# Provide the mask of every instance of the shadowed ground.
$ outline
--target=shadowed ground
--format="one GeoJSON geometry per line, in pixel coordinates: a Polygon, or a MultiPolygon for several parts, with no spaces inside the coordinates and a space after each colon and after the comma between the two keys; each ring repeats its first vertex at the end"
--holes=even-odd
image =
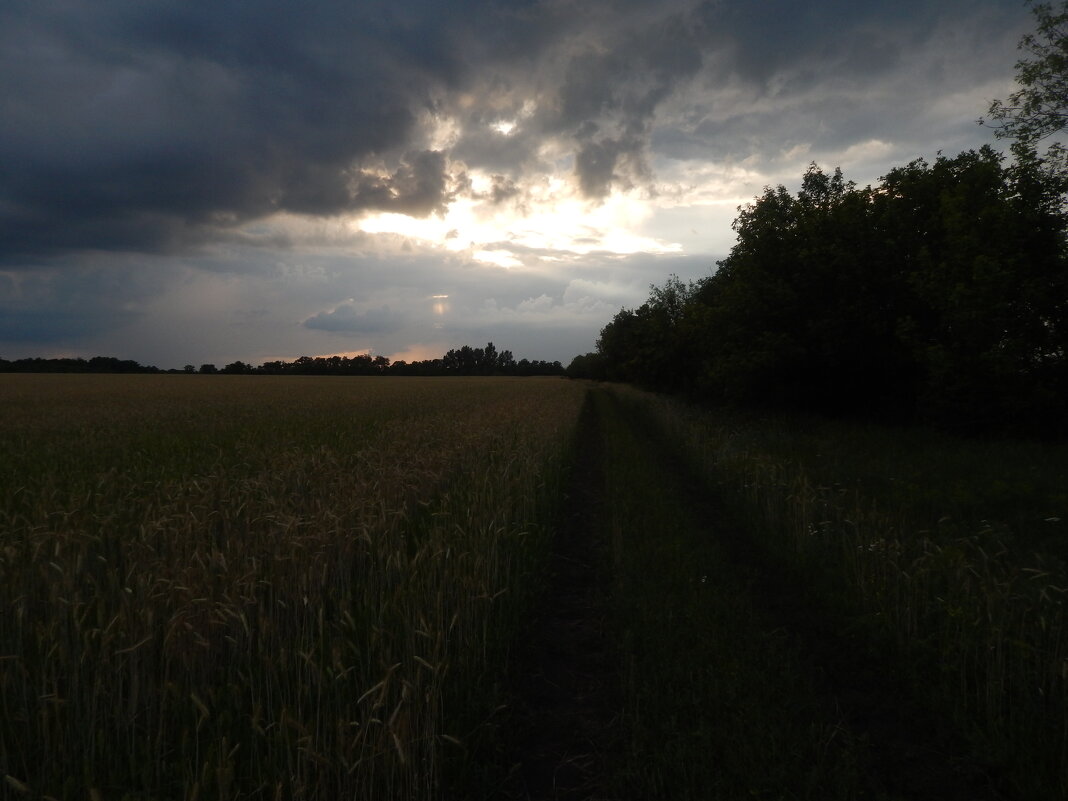
{"type": "Polygon", "coordinates": [[[510,748],[513,766],[506,798],[569,801],[605,798],[607,773],[611,770],[609,754],[620,734],[617,656],[607,624],[607,577],[604,571],[604,548],[596,525],[601,513],[603,473],[601,435],[592,405],[587,401],[580,418],[575,461],[550,564],[550,575],[538,615],[518,653],[515,709],[510,748]]]}
{"type": "Polygon", "coordinates": [[[576,462],[540,613],[518,655],[512,729],[508,742],[513,765],[507,799],[775,798],[985,801],[1001,799],[988,770],[976,762],[953,725],[920,702],[888,655],[875,653],[847,617],[824,607],[797,574],[775,560],[731,516],[729,499],[719,498],[689,466],[681,451],[645,414],[596,389],[581,416],[576,462]],[[654,511],[619,516],[620,497],[605,489],[613,482],[622,487],[620,450],[606,455],[622,435],[630,440],[628,499],[633,509],[654,511]],[[687,588],[684,573],[694,559],[713,566],[708,577],[720,594],[687,588]],[[822,735],[828,765],[808,771],[805,755],[822,735]],[[771,762],[783,753],[796,760],[797,772],[771,762]],[[620,549],[645,549],[629,569],[620,549]],[[644,633],[633,619],[644,615],[652,622],[644,633]]]}

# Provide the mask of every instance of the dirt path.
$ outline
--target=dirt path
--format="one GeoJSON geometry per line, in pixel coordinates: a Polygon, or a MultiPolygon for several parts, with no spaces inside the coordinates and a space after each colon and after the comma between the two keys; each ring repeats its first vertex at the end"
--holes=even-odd
{"type": "Polygon", "coordinates": [[[601,501],[602,463],[601,435],[591,405],[587,402],[580,418],[576,458],[551,558],[549,583],[537,617],[518,655],[516,666],[517,682],[511,747],[513,768],[506,798],[536,801],[581,801],[604,798],[607,755],[618,735],[616,656],[606,628],[606,578],[602,572],[601,543],[598,539],[596,523],[601,501]]]}
{"type": "MultiPolygon", "coordinates": [[[[551,561],[551,575],[538,616],[517,655],[512,724],[506,740],[512,768],[503,798],[507,801],[582,801],[611,798],[610,776],[627,760],[620,711],[623,706],[619,676],[622,652],[610,629],[610,577],[605,574],[607,544],[600,540],[605,470],[603,428],[594,404],[587,402],[581,417],[577,457],[551,561]]],[[[829,613],[794,574],[770,557],[730,518],[730,504],[710,493],[704,482],[688,468],[680,450],[648,420],[631,420],[630,425],[640,431],[652,487],[665,491],[700,523],[701,533],[721,542],[731,570],[741,577],[763,631],[788,632],[805,665],[809,665],[825,712],[848,728],[853,741],[863,744],[866,770],[861,797],[882,800],[995,801],[1002,798],[985,770],[974,761],[958,732],[917,697],[888,658],[872,655],[846,619],[829,613]]],[[[782,797],[810,797],[787,787],[782,787],[782,797]]]]}

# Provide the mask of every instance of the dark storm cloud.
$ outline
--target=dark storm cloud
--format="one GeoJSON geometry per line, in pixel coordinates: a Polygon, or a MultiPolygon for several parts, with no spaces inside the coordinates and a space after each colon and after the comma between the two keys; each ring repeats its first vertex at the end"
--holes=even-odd
{"type": "MultiPolygon", "coordinates": [[[[917,109],[927,103],[949,77],[961,84],[989,79],[993,67],[1002,71],[1025,16],[1016,0],[949,0],[936,4],[920,0],[862,3],[845,0],[799,3],[795,0],[729,1],[713,2],[581,3],[567,25],[559,25],[537,41],[539,61],[531,63],[531,51],[517,48],[513,54],[495,53],[494,77],[480,85],[487,96],[538,97],[538,108],[530,119],[520,119],[516,133],[503,137],[490,132],[495,115],[477,103],[467,115],[464,135],[453,151],[454,155],[497,172],[547,169],[535,156],[542,141],[553,136],[571,142],[575,180],[587,198],[604,198],[611,190],[649,183],[651,147],[659,143],[692,141],[691,156],[669,148],[668,155],[704,158],[762,156],[785,149],[783,139],[810,142],[819,134],[823,146],[845,148],[876,135],[880,127],[902,126],[900,103],[908,99],[897,86],[892,104],[882,96],[891,81],[923,62],[928,68],[910,88],[917,109]],[[665,106],[681,95],[690,97],[690,124],[665,112],[665,106]],[[868,125],[858,140],[848,127],[851,112],[868,125]],[[870,94],[867,103],[853,103],[849,94],[870,94]]],[[[497,101],[497,118],[516,117],[515,108],[497,101]]]]}
{"type": "Polygon", "coordinates": [[[491,177],[491,186],[489,194],[489,198],[494,205],[498,205],[506,201],[516,197],[520,194],[520,190],[516,182],[502,175],[496,174],[491,177]]]}
{"type": "Polygon", "coordinates": [[[167,279],[159,265],[123,258],[105,260],[90,256],[84,263],[64,265],[60,268],[40,265],[37,269],[0,273],[0,342],[18,343],[66,344],[120,329],[144,316],[141,309],[146,301],[164,289],[167,279]]]}
{"type": "Polygon", "coordinates": [[[879,78],[899,64],[904,51],[919,51],[926,47],[931,38],[944,34],[946,24],[963,29],[977,22],[995,33],[1006,20],[986,19],[994,11],[1017,20],[1021,18],[1021,3],[1015,0],[892,0],[859,3],[854,0],[823,0],[801,3],[791,0],[763,0],[759,2],[703,2],[696,13],[707,35],[707,42],[718,55],[718,75],[721,79],[736,78],[766,97],[805,87],[807,81],[819,81],[832,77],[866,83],[879,78]],[[782,77],[793,76],[795,84],[782,84],[782,77]]]}
{"type": "Polygon", "coordinates": [[[807,148],[813,157],[836,158],[849,148],[876,140],[894,143],[905,160],[964,142],[989,99],[968,97],[978,86],[1009,79],[1016,41],[1028,25],[1026,10],[1014,0],[882,3],[791,3],[777,1],[707,7],[705,25],[714,44],[700,79],[705,91],[694,91],[673,110],[674,116],[661,115],[651,135],[650,148],[658,154],[680,160],[741,162],[762,170],[795,147],[807,148]],[[958,112],[945,104],[957,94],[958,112]]]}
{"type": "Polygon", "coordinates": [[[708,46],[708,32],[700,14],[691,9],[684,9],[659,19],[635,19],[636,24],[617,31],[590,31],[589,47],[572,58],[568,63],[549,127],[558,130],[571,130],[578,143],[575,159],[575,174],[583,193],[590,198],[605,197],[616,182],[626,186],[630,178],[642,179],[648,175],[645,154],[652,120],[658,105],[682,83],[691,78],[701,69],[708,46]]]}
{"type": "Polygon", "coordinates": [[[183,0],[151,4],[105,0],[94,2],[16,2],[0,11],[0,225],[5,257],[76,248],[161,248],[278,210],[323,215],[370,205],[423,214],[441,207],[441,157],[417,151],[402,161],[418,113],[435,89],[455,85],[464,69],[455,43],[460,34],[446,13],[464,19],[464,3],[436,4],[245,2],[188,3],[183,0]],[[360,167],[371,154],[394,162],[385,176],[370,178],[360,167]]]}
{"type": "Polygon", "coordinates": [[[66,309],[49,308],[38,310],[13,309],[0,306],[0,342],[18,345],[35,344],[69,344],[90,335],[94,336],[120,328],[136,319],[137,315],[127,311],[100,308],[66,309]]]}
{"type": "MultiPolygon", "coordinates": [[[[64,250],[177,251],[276,211],[322,216],[373,209],[423,216],[441,211],[464,181],[451,173],[450,158],[501,176],[493,194],[497,203],[516,196],[522,175],[546,169],[541,146],[552,139],[570,149],[575,180],[591,199],[650,179],[650,147],[664,144],[673,156],[744,154],[746,149],[780,147],[791,125],[823,130],[827,143],[851,144],[834,108],[821,118],[814,113],[823,85],[872,86],[908,66],[910,55],[954,26],[1004,34],[1004,20],[1023,18],[1017,0],[898,0],[881,2],[768,0],[528,2],[489,0],[324,3],[161,0],[7,0],[0,13],[0,263],[27,265],[64,250]],[[423,125],[427,116],[454,115],[465,123],[459,140],[440,147],[429,145],[423,125]],[[689,109],[691,120],[662,117],[664,105],[689,87],[705,98],[689,109]],[[516,118],[516,132],[504,137],[490,128],[496,119],[516,118]],[[523,102],[534,97],[538,106],[522,117],[523,102]],[[724,101],[718,93],[732,87],[739,99],[724,101]]],[[[872,123],[901,116],[899,109],[870,105],[857,110],[872,123]]],[[[956,44],[981,48],[990,36],[956,44]]]]}
{"type": "Polygon", "coordinates": [[[614,183],[618,184],[621,179],[620,168],[629,168],[626,172],[638,176],[648,173],[643,156],[645,145],[644,139],[632,136],[620,138],[604,138],[582,142],[575,156],[575,172],[584,195],[591,198],[600,198],[609,194],[614,183]]]}
{"type": "Polygon", "coordinates": [[[401,324],[402,319],[387,306],[362,312],[358,312],[350,302],[336,307],[333,311],[319,313],[304,321],[303,326],[310,329],[339,333],[379,334],[394,330],[401,324]]]}
{"type": "Polygon", "coordinates": [[[351,197],[349,207],[355,209],[369,208],[403,213],[423,218],[431,213],[443,211],[450,197],[448,190],[449,179],[444,154],[439,151],[422,151],[405,154],[399,167],[391,174],[384,176],[373,172],[363,171],[356,175],[350,186],[351,197]]]}

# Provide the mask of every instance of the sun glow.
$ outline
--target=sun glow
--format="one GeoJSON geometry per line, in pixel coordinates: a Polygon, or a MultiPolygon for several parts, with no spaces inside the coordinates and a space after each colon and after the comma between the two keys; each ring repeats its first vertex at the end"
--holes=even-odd
{"type": "Polygon", "coordinates": [[[472,170],[469,195],[454,198],[443,214],[421,218],[391,212],[375,213],[354,220],[349,224],[357,231],[372,234],[392,234],[459,254],[465,254],[474,261],[503,268],[513,268],[536,262],[598,252],[623,255],[641,252],[661,254],[680,252],[682,246],[635,233],[653,212],[651,201],[637,192],[616,192],[598,203],[581,197],[570,181],[552,176],[521,188],[517,198],[492,201],[493,176],[472,170]]]}
{"type": "Polygon", "coordinates": [[[506,269],[523,266],[523,262],[516,257],[513,253],[505,249],[498,249],[494,250],[480,250],[472,252],[472,258],[482,263],[495,265],[506,269]]]}
{"type": "Polygon", "coordinates": [[[448,340],[436,343],[419,343],[411,345],[402,350],[393,353],[388,357],[394,362],[401,361],[412,362],[439,358],[451,347],[455,347],[448,340]]]}

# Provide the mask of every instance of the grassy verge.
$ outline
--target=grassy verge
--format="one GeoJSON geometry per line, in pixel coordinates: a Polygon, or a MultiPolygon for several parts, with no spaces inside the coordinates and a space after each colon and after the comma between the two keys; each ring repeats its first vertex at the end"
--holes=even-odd
{"type": "Polygon", "coordinates": [[[7,794],[60,798],[433,798],[445,782],[462,781],[495,710],[500,664],[540,574],[563,460],[582,398],[581,389],[562,381],[9,376],[0,390],[0,688],[0,770],[7,794]]]}
{"type": "Polygon", "coordinates": [[[684,445],[691,465],[720,496],[731,501],[731,514],[759,539],[760,545],[805,581],[828,608],[862,634],[866,643],[908,674],[912,688],[963,730],[1004,791],[1019,798],[1068,797],[1068,730],[1068,653],[1063,602],[1068,585],[1065,573],[1068,449],[1041,443],[965,441],[922,432],[794,420],[768,420],[709,413],[651,397],[634,395],[672,440],[684,445]]]}
{"type": "Polygon", "coordinates": [[[815,669],[789,633],[769,622],[750,595],[751,575],[741,571],[723,547],[727,521],[708,517],[708,505],[694,502],[701,492],[672,461],[673,449],[650,432],[648,415],[614,394],[594,393],[606,443],[606,515],[603,522],[610,530],[617,624],[621,639],[626,722],[630,736],[618,774],[617,794],[625,798],[703,799],[778,798],[840,799],[861,797],[870,790],[866,776],[866,745],[853,737],[820,690],[815,669]]]}

